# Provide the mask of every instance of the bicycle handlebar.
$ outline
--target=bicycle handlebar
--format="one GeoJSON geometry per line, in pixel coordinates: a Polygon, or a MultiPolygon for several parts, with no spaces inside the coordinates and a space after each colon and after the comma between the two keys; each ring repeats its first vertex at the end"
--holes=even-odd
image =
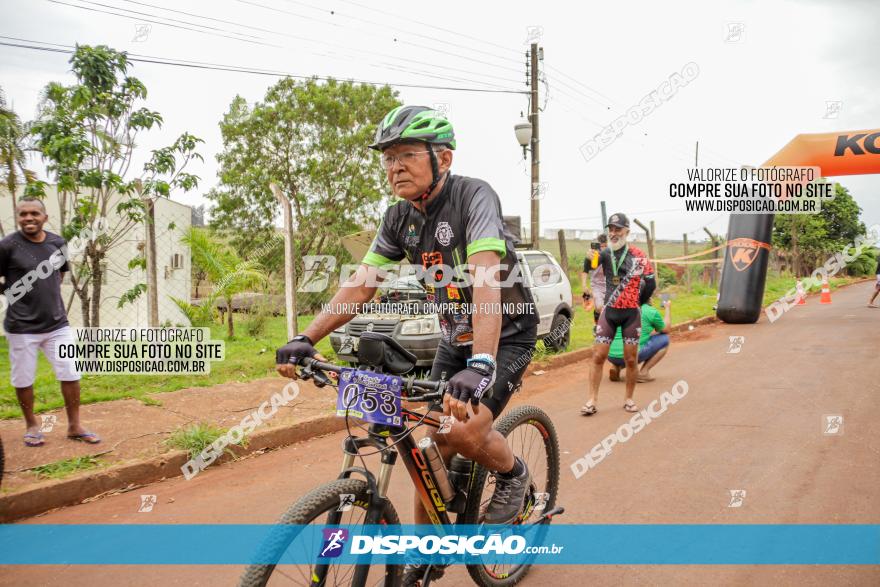
{"type": "MultiPolygon", "coordinates": [[[[404,396],[404,399],[411,402],[429,402],[441,399],[445,391],[447,382],[444,380],[435,381],[429,380],[420,380],[412,378],[407,379],[403,377],[404,381],[403,390],[408,393],[414,390],[425,392],[420,395],[408,396],[404,396]]],[[[306,357],[294,363],[309,368],[333,372],[339,374],[343,368],[335,364],[319,361],[313,358],[306,357]]]]}

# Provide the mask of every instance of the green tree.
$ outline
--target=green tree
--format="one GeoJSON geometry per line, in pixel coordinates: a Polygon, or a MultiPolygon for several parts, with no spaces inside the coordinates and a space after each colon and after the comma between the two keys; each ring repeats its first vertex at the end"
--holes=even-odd
{"type": "Polygon", "coordinates": [[[243,260],[234,248],[207,230],[203,229],[191,228],[181,241],[190,248],[193,264],[208,277],[212,284],[212,293],[197,306],[187,301],[172,297],[173,300],[193,324],[202,324],[210,320],[216,301],[222,298],[226,304],[227,333],[230,338],[234,336],[233,307],[233,296],[265,284],[266,278],[259,263],[255,261],[243,260]]]}
{"type": "MultiPolygon", "coordinates": [[[[147,89],[141,81],[127,74],[129,63],[126,54],[105,46],[78,45],[70,61],[76,83],[68,87],[53,81],[44,89],[38,119],[31,125],[35,143],[57,184],[63,237],[70,239],[99,218],[106,218],[108,229],[85,247],[82,262],[75,262],[71,275],[72,287],[80,300],[84,326],[100,326],[100,314],[103,260],[131,231],[147,222],[155,198],[169,197],[172,189],[190,190],[197,187],[199,177],[185,172],[188,163],[202,157],[195,151],[200,139],[185,132],[169,146],[155,150],[136,178],[129,173],[140,133],[162,125],[162,118],[159,113],[137,105],[147,97],[147,89]]],[[[132,302],[146,287],[138,283],[122,298],[132,302]]]]}
{"type": "MultiPolygon", "coordinates": [[[[27,128],[16,113],[8,105],[3,91],[0,87],[0,178],[5,186],[11,199],[11,205],[14,210],[16,187],[22,180],[29,185],[35,182],[37,175],[26,167],[27,136],[27,128]]],[[[5,236],[5,229],[0,221],[0,237],[5,236]]]]}
{"type": "MultiPolygon", "coordinates": [[[[225,149],[218,156],[221,183],[206,196],[217,204],[212,210],[212,225],[227,232],[241,255],[246,257],[270,236],[280,212],[278,204],[269,187],[274,181],[291,201],[296,234],[294,244],[298,261],[297,276],[302,277],[302,255],[328,254],[337,256],[341,264],[349,259],[341,243],[341,236],[361,229],[366,224],[376,224],[381,214],[385,188],[384,177],[377,154],[366,148],[373,139],[377,122],[399,102],[391,88],[331,80],[325,83],[316,80],[296,81],[287,77],[271,87],[263,100],[250,107],[241,96],[234,98],[220,125],[225,149]]],[[[272,270],[281,269],[283,260],[282,250],[278,250],[263,263],[272,270]]]]}
{"type": "Polygon", "coordinates": [[[843,246],[853,242],[857,236],[865,233],[865,224],[859,220],[861,209],[852,197],[847,189],[838,183],[834,183],[835,197],[831,200],[823,201],[821,214],[781,214],[776,216],[773,229],[773,243],[774,247],[790,251],[792,256],[792,269],[797,276],[812,272],[817,266],[822,264],[831,252],[841,250],[843,246]]]}

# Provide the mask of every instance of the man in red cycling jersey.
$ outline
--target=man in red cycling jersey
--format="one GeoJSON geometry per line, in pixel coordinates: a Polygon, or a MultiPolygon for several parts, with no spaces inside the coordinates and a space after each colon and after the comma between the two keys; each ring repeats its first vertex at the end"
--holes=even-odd
{"type": "Polygon", "coordinates": [[[618,328],[621,329],[624,345],[624,361],[626,365],[626,396],[624,409],[630,412],[637,412],[638,408],[633,399],[637,375],[638,346],[641,328],[640,308],[642,299],[649,299],[656,286],[653,269],[646,254],[638,248],[626,243],[630,231],[628,218],[621,212],[610,216],[606,227],[608,232],[608,247],[599,254],[598,266],[604,273],[606,287],[604,305],[597,324],[591,363],[589,399],[580,412],[587,416],[595,414],[603,366],[618,328]]]}

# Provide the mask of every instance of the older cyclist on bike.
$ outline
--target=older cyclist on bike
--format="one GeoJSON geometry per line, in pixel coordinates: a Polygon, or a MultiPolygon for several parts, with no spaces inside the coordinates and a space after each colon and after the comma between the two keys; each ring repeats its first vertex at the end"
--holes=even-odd
{"type": "MultiPolygon", "coordinates": [[[[521,381],[535,344],[538,320],[530,292],[519,279],[508,279],[510,271],[518,271],[512,237],[504,231],[499,197],[486,181],[450,174],[456,141],[452,125],[442,114],[423,106],[400,106],[389,112],[379,124],[372,149],[379,150],[392,192],[402,200],[387,209],[375,239],[353,278],[341,288],[330,302],[330,309],[367,302],[375,293],[380,271],[403,261],[423,266],[422,280],[429,294],[428,301],[441,304],[439,318],[443,336],[432,367],[431,379],[439,379],[444,372],[450,381],[443,403],[444,413],[456,417],[450,431],[435,437],[446,463],[456,452],[495,472],[496,486],[485,516],[486,524],[508,524],[520,513],[529,485],[529,473],[522,459],[516,458],[504,437],[491,427],[521,381]],[[532,309],[518,316],[500,312],[503,307],[532,309]],[[495,279],[480,279],[480,275],[492,275],[495,279]],[[464,271],[477,279],[465,279],[464,271]]],[[[316,356],[315,344],[355,315],[321,312],[303,333],[277,351],[277,371],[286,377],[296,377],[291,359],[316,356]]],[[[403,584],[416,584],[422,571],[416,566],[407,565],[403,584]]],[[[430,523],[417,495],[415,503],[415,523],[430,523]]]]}

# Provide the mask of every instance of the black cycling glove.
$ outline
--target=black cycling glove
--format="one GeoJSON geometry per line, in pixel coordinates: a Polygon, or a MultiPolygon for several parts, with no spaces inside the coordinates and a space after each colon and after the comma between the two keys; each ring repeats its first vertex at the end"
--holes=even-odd
{"type": "Polygon", "coordinates": [[[495,371],[487,365],[481,365],[478,367],[470,366],[457,373],[449,380],[447,388],[452,398],[465,402],[469,401],[474,405],[478,404],[483,394],[491,387],[495,380],[495,371]]]}
{"type": "Polygon", "coordinates": [[[317,352],[313,345],[312,341],[305,335],[297,335],[285,345],[276,350],[276,364],[298,363],[303,358],[309,357],[310,358],[315,356],[317,352]]]}

